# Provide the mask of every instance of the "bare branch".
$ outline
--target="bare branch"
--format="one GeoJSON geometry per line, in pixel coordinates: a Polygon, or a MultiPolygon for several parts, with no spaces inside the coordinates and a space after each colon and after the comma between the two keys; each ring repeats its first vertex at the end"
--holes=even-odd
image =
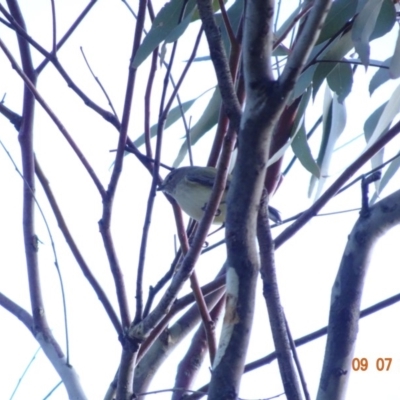
{"type": "Polygon", "coordinates": [[[91,285],[106,311],[119,336],[122,334],[122,329],[121,324],[107,296],[98,282],[92,273],[77,245],[71,234],[53,193],[49,183],[35,156],[35,172],[41,184],[56,218],[58,225],[75,258],[83,273],[91,285]]]}
{"type": "MultiPolygon", "coordinates": [[[[55,124],[63,135],[76,154],[90,176],[102,197],[105,195],[105,191],[100,181],[92,168],[79,148],[73,140],[69,133],[55,114],[47,104],[37,90],[33,82],[21,69],[14,58],[11,53],[5,45],[3,41],[0,38],[0,47],[10,61],[13,67],[23,80],[27,88],[32,94],[34,97],[44,109],[55,124]]],[[[23,42],[27,44],[23,39],[23,42]]]]}
{"type": "Polygon", "coordinates": [[[291,91],[299,76],[317,39],[318,39],[323,23],[330,8],[332,0],[315,0],[313,4],[312,8],[308,14],[306,22],[288,59],[279,81],[284,92],[291,91]]]}
{"type": "Polygon", "coordinates": [[[210,55],[214,66],[224,106],[224,110],[233,125],[236,132],[238,132],[239,128],[241,113],[241,108],[236,95],[233,83],[231,72],[229,68],[228,60],[223,45],[220,32],[215,22],[212,6],[212,2],[209,0],[198,0],[197,2],[199,11],[208,42],[210,51],[210,55]]]}
{"type": "MultiPolygon", "coordinates": [[[[260,272],[263,282],[263,294],[266,302],[272,334],[277,355],[279,368],[283,386],[286,396],[290,399],[302,399],[298,378],[293,361],[290,343],[290,336],[288,331],[283,308],[281,304],[277,280],[275,264],[273,242],[268,220],[268,207],[262,202],[258,216],[257,231],[257,237],[259,242],[261,265],[260,272]]],[[[266,201],[266,192],[264,198],[266,201]]]]}
{"type": "Polygon", "coordinates": [[[359,169],[375,155],[380,150],[395,137],[400,133],[400,122],[398,122],[384,135],[380,138],[363,153],[349,166],[309,209],[302,213],[296,221],[282,232],[275,240],[275,248],[278,248],[299,230],[325,206],[330,199],[336,195],[340,189],[356,172],[359,169]]]}
{"type": "Polygon", "coordinates": [[[32,316],[24,309],[10,299],[2,293],[0,291],[0,305],[21,321],[30,332],[34,335],[34,324],[32,316]]]}
{"type": "Polygon", "coordinates": [[[360,215],[349,237],[332,291],[327,343],[326,347],[323,367],[317,399],[321,400],[346,397],[346,389],[358,331],[358,324],[360,312],[360,306],[365,278],[374,246],[379,239],[389,230],[400,223],[400,190],[374,204],[367,216],[360,215]]]}
{"type": "Polygon", "coordinates": [[[272,51],[272,33],[273,1],[265,2],[249,2],[246,9],[244,26],[243,53],[244,73],[247,97],[245,110],[242,117],[237,161],[228,195],[228,209],[226,223],[226,237],[228,254],[227,269],[227,299],[226,310],[219,347],[213,369],[209,392],[209,399],[237,398],[251,331],[254,310],[255,292],[259,266],[259,258],[255,243],[256,233],[256,222],[264,180],[270,140],[277,113],[283,107],[282,100],[270,108],[273,96],[270,89],[273,85],[269,57],[272,51]]]}

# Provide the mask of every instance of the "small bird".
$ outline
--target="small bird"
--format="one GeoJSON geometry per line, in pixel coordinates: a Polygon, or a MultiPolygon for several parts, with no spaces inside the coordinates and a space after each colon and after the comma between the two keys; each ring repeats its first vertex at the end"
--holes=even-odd
{"type": "MultiPolygon", "coordinates": [[[[200,221],[203,215],[210,197],[217,172],[217,168],[211,167],[188,166],[175,169],[170,172],[159,186],[157,190],[165,192],[175,199],[183,211],[196,221],[200,221]]],[[[224,224],[226,215],[226,197],[231,181],[231,175],[228,175],[226,188],[213,220],[213,224],[224,224]]],[[[269,218],[276,223],[281,223],[279,211],[272,207],[268,206],[269,218]]]]}

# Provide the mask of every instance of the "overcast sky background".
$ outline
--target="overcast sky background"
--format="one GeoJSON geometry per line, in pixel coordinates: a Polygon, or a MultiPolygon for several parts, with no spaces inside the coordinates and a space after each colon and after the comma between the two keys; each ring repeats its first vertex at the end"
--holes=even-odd
{"type": "MultiPolygon", "coordinates": [[[[276,262],[283,305],[294,339],[326,326],[331,290],[347,239],[358,212],[316,218],[276,252],[276,262]]],[[[35,125],[35,149],[37,157],[52,187],[72,233],[87,261],[117,309],[113,284],[98,228],[102,204],[95,187],[60,133],[38,104],[35,125]]],[[[66,290],[72,363],[80,377],[89,399],[101,399],[116,371],[120,356],[120,345],[103,309],[78,267],[59,232],[39,183],[37,197],[51,226],[66,290]]],[[[82,90],[106,109],[108,104],[86,67],[79,48],[83,47],[91,66],[109,94],[120,117],[121,113],[134,25],[134,20],[122,2],[103,0],[96,5],[84,22],[59,53],[60,61],[82,90]]],[[[398,340],[400,335],[399,304],[361,321],[355,357],[366,357],[372,367],[366,372],[352,372],[347,398],[382,398],[389,400],[399,399],[400,354],[398,340]],[[391,371],[379,373],[374,367],[375,359],[393,357],[391,371]]],[[[50,64],[39,78],[38,89],[79,145],[104,184],[109,180],[117,138],[116,130],[83,104],[69,88],[50,64]]],[[[3,190],[0,199],[0,291],[30,312],[30,307],[21,229],[21,180],[5,152],[0,148],[0,184],[3,190]]],[[[115,203],[112,232],[128,290],[131,295],[131,314],[134,310],[134,285],[143,220],[151,178],[134,156],[127,156],[115,203]]],[[[39,346],[33,337],[15,317],[0,308],[0,374],[3,378],[0,387],[0,399],[8,399],[26,366],[39,346]]],[[[399,292],[398,265],[400,228],[395,228],[381,240],[375,250],[366,281],[362,309],[399,292]]],[[[148,248],[144,287],[155,284],[169,267],[174,253],[173,240],[175,225],[171,208],[162,195],[157,195],[148,248]]],[[[359,67],[352,94],[347,98],[348,122],[338,146],[361,134],[364,120],[387,99],[399,83],[389,82],[375,92],[371,99],[368,93],[368,82],[375,69],[364,70],[359,67]]],[[[41,216],[37,214],[38,237],[41,241],[39,255],[46,311],[50,325],[60,344],[65,346],[60,290],[50,243],[41,216]]],[[[285,219],[308,207],[313,201],[307,198],[309,175],[297,162],[292,172],[284,181],[272,201],[285,219]]],[[[60,379],[40,351],[14,399],[42,399],[60,379]]],[[[247,399],[265,398],[282,392],[277,363],[269,365],[244,376],[240,396],[247,399]]],[[[49,50],[51,42],[50,2],[24,0],[20,2],[31,36],[49,50]]],[[[317,391],[325,343],[324,337],[298,349],[312,399],[317,391]]],[[[252,361],[274,351],[260,287],[256,319],[248,357],[252,361]]],[[[211,64],[203,62],[193,65],[180,93],[183,100],[192,99],[216,84],[211,64]]],[[[21,81],[0,52],[0,95],[6,93],[5,104],[16,112],[21,112],[21,81]]],[[[143,132],[143,95],[148,73],[145,64],[139,71],[129,133],[133,140],[143,132]]],[[[222,247],[201,257],[197,269],[201,283],[207,283],[220,268],[225,258],[225,251],[222,247]]],[[[81,10],[84,2],[56,2],[58,39],[62,36],[81,10]]],[[[179,122],[166,131],[162,162],[171,165],[184,136],[183,124],[179,122]]],[[[329,184],[365,145],[363,137],[334,154],[329,184]]],[[[172,388],[175,377],[175,365],[188,347],[182,345],[165,364],[152,385],[152,389],[172,388]]],[[[322,212],[338,211],[360,207],[360,185],[356,185],[333,200],[322,212]]],[[[15,129],[4,117],[0,117],[0,139],[19,166],[20,153],[15,129]]],[[[383,60],[392,54],[398,30],[397,24],[391,35],[373,43],[371,58],[383,60]]],[[[191,39],[200,26],[196,22],[179,45],[173,77],[178,78],[191,47],[191,39]]],[[[206,165],[212,133],[193,147],[195,165],[206,165]]],[[[322,88],[307,119],[307,126],[311,127],[322,111],[322,88]]],[[[194,125],[211,94],[207,94],[188,113],[194,125]]],[[[15,51],[15,36],[0,23],[0,37],[15,51]]],[[[196,389],[209,380],[209,365],[205,364],[196,389]]],[[[57,400],[66,400],[66,391],[61,386],[50,398],[57,400]]],[[[382,195],[398,190],[398,176],[382,195]]],[[[390,144],[393,156],[399,149],[398,139],[390,144]]],[[[197,56],[207,55],[205,38],[197,56]]],[[[157,120],[158,105],[155,101],[151,121],[157,120]]],[[[210,238],[210,244],[222,239],[223,232],[210,238]]],[[[159,394],[148,398],[167,399],[171,394],[159,394]]],[[[159,90],[164,75],[159,73],[157,84],[159,90]]],[[[313,141],[316,151],[320,137],[316,135],[313,141]]],[[[298,5],[296,1],[286,1],[287,7],[298,5]]],[[[35,53],[35,66],[43,59],[35,53]]],[[[274,229],[275,236],[287,225],[274,229]]],[[[290,161],[290,150],[284,160],[290,161]]]]}

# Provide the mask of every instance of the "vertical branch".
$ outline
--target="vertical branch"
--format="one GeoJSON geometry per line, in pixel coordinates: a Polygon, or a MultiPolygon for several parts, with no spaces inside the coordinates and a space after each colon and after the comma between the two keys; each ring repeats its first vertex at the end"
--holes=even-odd
{"type": "MultiPolygon", "coordinates": [[[[22,66],[22,70],[18,72],[26,77],[24,88],[23,99],[22,118],[18,137],[21,151],[23,182],[23,234],[32,314],[32,320],[30,330],[57,371],[64,383],[69,396],[78,400],[86,399],[73,368],[67,362],[62,350],[49,329],[46,317],[42,294],[37,253],[38,249],[38,240],[35,230],[35,201],[34,197],[35,187],[34,173],[33,125],[35,110],[35,96],[31,88],[35,88],[37,76],[33,67],[32,59],[28,43],[23,37],[18,35],[17,37],[22,66]]],[[[25,23],[17,0],[6,0],[12,16],[21,28],[26,31],[25,23]]],[[[13,57],[1,41],[2,48],[9,59],[13,57]]],[[[16,62],[13,66],[17,66],[16,62]]]]}
{"type": "MultiPolygon", "coordinates": [[[[44,333],[48,332],[48,327],[44,311],[44,306],[42,298],[37,255],[38,247],[38,240],[35,232],[34,209],[34,193],[35,189],[34,174],[33,131],[33,124],[35,108],[35,97],[25,84],[24,88],[22,121],[18,136],[21,148],[22,170],[24,179],[23,188],[23,228],[26,260],[27,265],[33,321],[34,323],[34,331],[44,333]]],[[[28,43],[21,37],[17,36],[23,71],[34,85],[36,81],[36,75],[34,70],[28,43]]],[[[26,30],[25,24],[17,1],[13,0],[8,0],[7,3],[11,14],[21,27],[26,30]]]]}
{"type": "MultiPolygon", "coordinates": [[[[261,264],[260,272],[263,283],[263,293],[266,301],[271,329],[276,351],[282,381],[285,393],[288,399],[302,399],[299,383],[292,357],[288,331],[282,306],[281,306],[276,273],[274,254],[274,247],[269,223],[267,206],[262,202],[258,216],[257,227],[257,235],[259,243],[261,264]]],[[[262,197],[266,201],[266,195],[262,197]]]]}
{"type": "MultiPolygon", "coordinates": [[[[117,149],[114,167],[107,191],[107,193],[103,198],[104,205],[102,218],[100,222],[100,229],[109,259],[112,273],[116,287],[121,316],[122,326],[124,327],[129,326],[130,320],[126,291],[121,270],[117,258],[110,230],[110,224],[114,197],[117,186],[122,170],[123,161],[129,123],[133,94],[136,78],[137,69],[130,64],[127,84],[125,96],[124,107],[117,149]]],[[[143,31],[147,1],[141,0],[139,3],[138,17],[134,36],[132,52],[130,61],[133,60],[140,45],[141,37],[143,31]]]]}
{"type": "Polygon", "coordinates": [[[209,391],[209,399],[232,399],[237,398],[253,321],[256,285],[259,266],[259,261],[255,243],[256,233],[256,221],[265,174],[270,139],[279,106],[279,100],[273,108],[274,86],[270,57],[272,50],[272,33],[273,1],[257,2],[249,1],[245,13],[243,47],[243,58],[245,85],[247,95],[246,106],[242,117],[237,160],[230,189],[228,193],[228,208],[226,224],[226,236],[228,255],[226,310],[217,357],[213,367],[213,373],[209,391]]]}
{"type": "Polygon", "coordinates": [[[239,102],[236,95],[232,77],[227,57],[223,45],[220,31],[215,21],[213,13],[212,2],[209,0],[197,0],[197,5],[209,46],[210,54],[215,70],[221,95],[223,101],[224,109],[227,115],[234,127],[236,132],[238,132],[240,123],[241,109],[239,102]]]}
{"type": "Polygon", "coordinates": [[[56,45],[57,37],[57,30],[56,17],[55,4],[54,0],[51,0],[52,21],[52,54],[55,55],[57,50],[57,43],[56,45]]]}
{"type": "Polygon", "coordinates": [[[399,190],[374,205],[367,217],[361,214],[348,238],[348,242],[344,251],[339,270],[332,289],[327,341],[326,346],[323,366],[317,398],[318,400],[339,399],[346,398],[346,391],[358,330],[358,323],[360,316],[360,305],[364,287],[364,282],[373,249],[377,241],[389,230],[400,223],[400,192],[399,190]]]}
{"type": "MultiPolygon", "coordinates": [[[[61,48],[83,20],[98,0],[91,0],[90,2],[85,8],[61,39],[59,43],[56,46],[56,51],[57,51],[61,48]]],[[[51,59],[47,58],[43,60],[43,61],[38,67],[35,72],[39,75],[51,59]]],[[[55,54],[54,48],[53,50],[54,54],[55,54]]]]}
{"type": "Polygon", "coordinates": [[[286,91],[291,91],[299,76],[317,39],[318,39],[323,23],[330,8],[332,0],[315,0],[301,32],[297,38],[296,43],[289,57],[286,65],[279,80],[283,90],[286,91]]]}
{"type": "Polygon", "coordinates": [[[35,159],[35,172],[44,191],[51,207],[60,229],[74,256],[84,275],[89,282],[96,294],[106,311],[118,335],[122,335],[122,328],[117,315],[106,294],[90,269],[71,234],[54,195],[49,183],[36,158],[35,159]]]}
{"type": "Polygon", "coordinates": [[[144,121],[145,125],[144,129],[146,152],[146,157],[152,158],[151,138],[150,125],[150,116],[151,94],[155,75],[157,68],[158,50],[158,46],[153,52],[148,81],[146,89],[144,105],[144,121]]]}
{"type": "MultiPolygon", "coordinates": [[[[227,131],[229,120],[224,107],[221,106],[219,118],[217,125],[217,129],[212,146],[208,160],[207,165],[216,166],[221,150],[223,139],[227,131]]],[[[229,67],[232,79],[235,84],[237,83],[237,76],[240,64],[241,56],[241,46],[243,26],[243,16],[242,16],[235,39],[231,44],[231,48],[229,60],[229,67]]],[[[241,96],[241,87],[240,83],[241,79],[239,79],[239,85],[237,85],[236,93],[240,107],[241,108],[244,100],[244,96],[241,96]]],[[[240,111],[239,118],[240,119],[241,112],[240,111]]]]}
{"type": "MultiPolygon", "coordinates": [[[[191,344],[188,350],[178,367],[174,387],[182,389],[190,389],[195,379],[204,360],[208,346],[206,332],[201,325],[191,340],[191,344]]],[[[224,290],[220,290],[222,296],[212,310],[211,309],[210,315],[215,325],[224,308],[225,302],[225,297],[223,294],[224,290]]],[[[184,394],[183,392],[175,392],[172,396],[171,400],[180,400],[184,394]]]]}
{"type": "MultiPolygon", "coordinates": [[[[153,175],[153,179],[148,199],[147,206],[140,251],[140,257],[137,271],[136,292],[136,312],[134,324],[138,323],[142,319],[143,305],[143,292],[142,285],[144,269],[145,254],[147,245],[147,241],[150,224],[150,219],[153,208],[155,197],[156,187],[159,182],[159,167],[161,154],[163,130],[168,113],[188,71],[196,55],[202,34],[202,29],[200,29],[195,41],[192,53],[166,105],[165,101],[168,83],[170,79],[170,73],[175,55],[177,41],[175,42],[171,54],[171,59],[168,65],[166,74],[164,80],[164,85],[160,108],[157,130],[157,139],[155,153],[155,159],[153,175]]],[[[184,16],[185,4],[182,8],[180,19],[184,16]]]]}
{"type": "Polygon", "coordinates": [[[381,137],[363,153],[351,164],[345,169],[342,173],[322,195],[318,199],[311,207],[300,215],[293,224],[288,227],[275,238],[275,248],[279,247],[294,235],[298,231],[326,205],[330,199],[338,193],[340,189],[355,173],[359,169],[366,163],[380,150],[400,133],[400,122],[398,122],[390,128],[386,134],[381,137]]]}
{"type": "MultiPolygon", "coordinates": [[[[298,41],[296,52],[287,66],[279,81],[274,80],[271,63],[273,40],[273,23],[274,1],[270,0],[264,2],[248,1],[245,12],[243,47],[243,65],[246,97],[246,106],[242,117],[239,138],[238,156],[228,197],[228,208],[226,224],[226,238],[228,254],[227,289],[227,308],[220,347],[217,356],[210,386],[209,399],[232,398],[237,397],[251,330],[254,307],[254,296],[259,260],[255,244],[257,216],[264,182],[272,134],[284,107],[288,96],[315,41],[330,4],[329,0],[317,0],[304,29],[305,39],[298,41]]],[[[204,22],[206,16],[201,13],[199,0],[200,14],[204,22]]],[[[211,56],[214,49],[210,49],[211,56]]],[[[215,64],[216,71],[219,66],[215,64]]]]}

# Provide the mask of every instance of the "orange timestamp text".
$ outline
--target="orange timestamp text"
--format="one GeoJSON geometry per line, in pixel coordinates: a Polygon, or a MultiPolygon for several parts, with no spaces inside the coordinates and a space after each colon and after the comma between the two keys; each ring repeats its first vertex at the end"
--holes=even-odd
{"type": "MultiPolygon", "coordinates": [[[[369,363],[367,358],[353,358],[352,363],[352,367],[353,371],[367,371],[369,367],[369,363]]],[[[375,364],[375,366],[376,370],[381,371],[389,371],[392,363],[392,358],[387,357],[385,358],[377,358],[375,364]]]]}

